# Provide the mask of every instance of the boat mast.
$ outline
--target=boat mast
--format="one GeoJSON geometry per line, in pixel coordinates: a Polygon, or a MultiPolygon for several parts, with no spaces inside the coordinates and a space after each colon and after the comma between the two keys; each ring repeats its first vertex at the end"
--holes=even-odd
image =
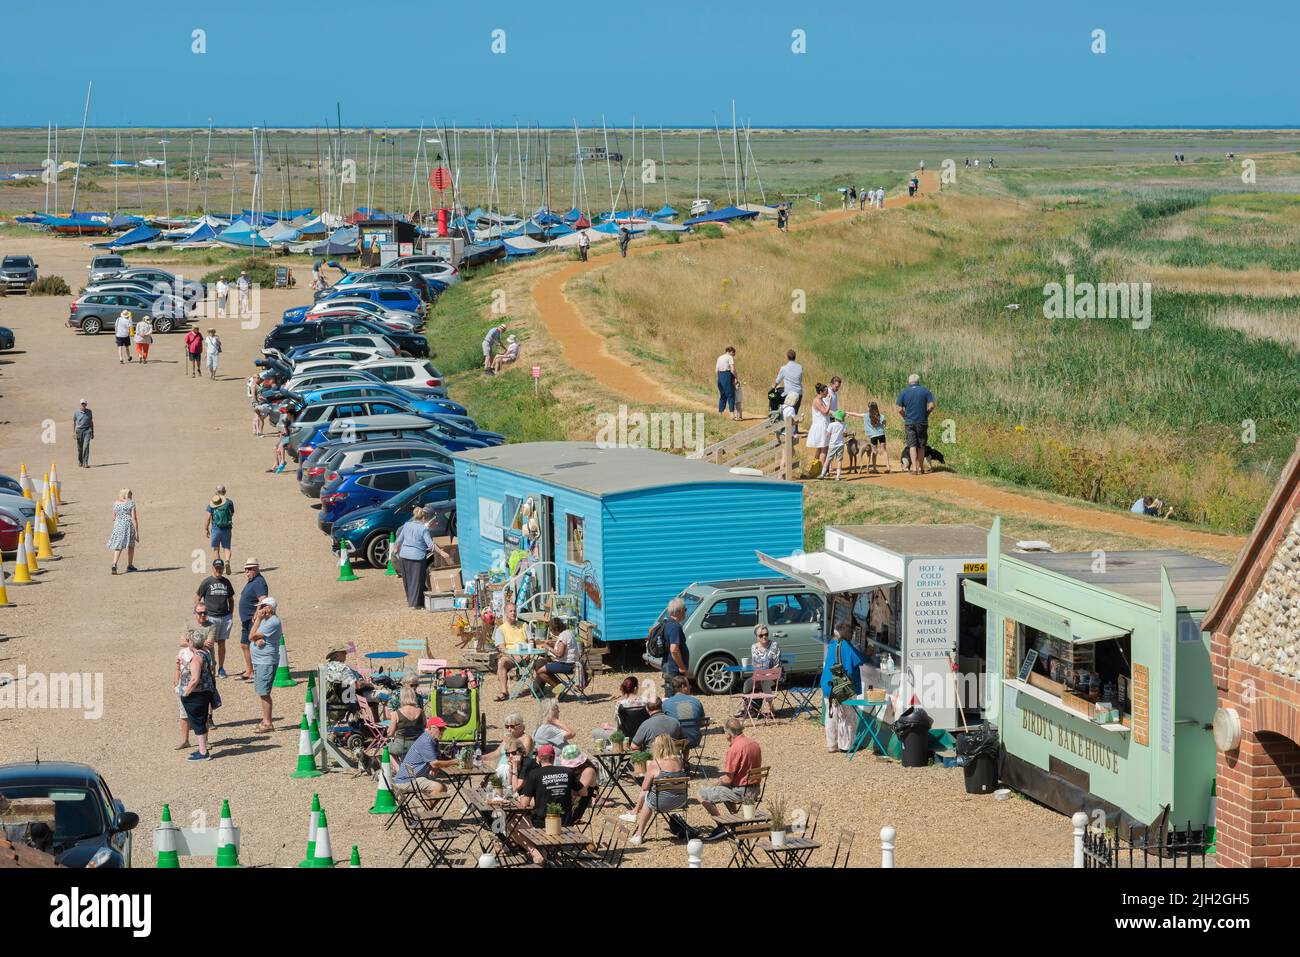
{"type": "Polygon", "coordinates": [[[715,113],[715,132],[718,142],[725,186],[727,190],[729,204],[733,203],[731,191],[731,183],[719,128],[715,113]]]}
{"type": "Polygon", "coordinates": [[[120,131],[115,131],[114,176],[114,213],[116,214],[120,208],[119,190],[120,154],[120,131]]]}
{"type": "Polygon", "coordinates": [[[71,214],[75,216],[76,203],[79,184],[79,176],[81,165],[86,126],[91,96],[92,83],[88,83],[87,95],[83,115],[76,167],[74,171],[74,187],[71,214]]]}
{"type": "Polygon", "coordinates": [[[668,182],[666,170],[666,158],[662,126],[660,126],[659,131],[660,136],[661,156],[660,173],[663,178],[664,192],[664,200],[665,206],[668,206],[668,182]]]}
{"type": "Polygon", "coordinates": [[[186,170],[186,177],[187,187],[186,192],[185,215],[188,215],[192,208],[191,203],[191,194],[192,184],[194,180],[193,164],[194,144],[194,133],[192,128],[190,132],[189,153],[189,157],[186,170]]]}
{"type": "Polygon", "coordinates": [[[53,170],[56,177],[57,171],[53,166],[51,151],[52,147],[52,138],[53,126],[51,121],[47,121],[47,150],[45,166],[45,175],[43,176],[45,189],[44,211],[47,216],[50,212],[50,186],[52,177],[50,172],[53,170]]]}
{"type": "Polygon", "coordinates": [[[609,183],[610,205],[610,215],[612,219],[615,208],[615,203],[612,179],[612,169],[610,165],[610,159],[608,134],[605,117],[603,112],[601,116],[605,155],[609,183]]]}
{"type": "Polygon", "coordinates": [[[55,123],[54,128],[54,213],[57,217],[60,208],[59,201],[59,125],[55,123]]]}
{"type": "Polygon", "coordinates": [[[700,193],[701,183],[700,179],[701,175],[702,143],[703,129],[697,130],[697,179],[696,200],[701,199],[700,193]]]}
{"type": "MultiPolygon", "coordinates": [[[[737,131],[735,102],[733,98],[732,103],[733,135],[733,168],[736,178],[736,196],[738,200],[741,195],[741,183],[740,160],[737,131]]],[[[746,192],[745,201],[748,202],[747,191],[746,192]]]]}
{"type": "Polygon", "coordinates": [[[208,196],[211,154],[212,128],[212,118],[209,116],[209,125],[205,158],[204,181],[203,208],[203,215],[206,219],[209,211],[208,206],[208,196]]]}

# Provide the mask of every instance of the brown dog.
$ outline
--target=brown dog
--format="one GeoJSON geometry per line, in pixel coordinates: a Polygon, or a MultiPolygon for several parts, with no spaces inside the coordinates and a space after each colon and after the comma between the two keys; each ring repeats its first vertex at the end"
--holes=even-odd
{"type": "Polygon", "coordinates": [[[848,465],[845,471],[850,472],[855,472],[858,470],[859,448],[859,443],[855,434],[850,432],[846,434],[845,443],[845,449],[848,459],[848,465]]]}

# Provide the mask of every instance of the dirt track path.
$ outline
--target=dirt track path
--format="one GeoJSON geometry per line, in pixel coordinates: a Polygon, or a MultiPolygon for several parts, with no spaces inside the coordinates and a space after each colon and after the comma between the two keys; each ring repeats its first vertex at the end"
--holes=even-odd
{"type": "MultiPolygon", "coordinates": [[[[1173,547],[1208,547],[1226,550],[1240,549],[1246,538],[1198,531],[1115,512],[1081,508],[1012,493],[951,473],[939,472],[918,479],[905,475],[859,477],[884,485],[1036,519],[1057,521],[1146,539],[1173,547]]],[[[586,262],[573,262],[538,279],[532,289],[538,313],[553,338],[559,343],[566,361],[577,370],[593,377],[606,388],[641,403],[672,403],[695,406],[701,403],[673,396],[638,366],[608,351],[604,337],[592,330],[565,291],[572,278],[612,265],[620,259],[617,251],[593,256],[586,262]]],[[[865,213],[853,210],[835,209],[791,224],[792,231],[844,221],[865,213]]],[[[934,170],[921,173],[921,198],[939,194],[940,178],[934,170]]],[[[915,201],[902,192],[885,198],[886,209],[897,208],[915,201]]],[[[650,254],[661,246],[630,246],[629,255],[650,254]]],[[[744,241],[745,236],[731,237],[728,242],[744,241]]]]}

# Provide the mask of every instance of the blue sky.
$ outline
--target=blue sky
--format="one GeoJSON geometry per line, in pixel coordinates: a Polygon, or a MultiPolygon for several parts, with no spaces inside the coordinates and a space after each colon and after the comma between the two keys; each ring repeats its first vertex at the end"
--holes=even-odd
{"type": "Polygon", "coordinates": [[[315,125],[333,119],[340,101],[345,126],[416,125],[422,122],[591,124],[604,113],[612,123],[708,125],[737,99],[742,115],[757,125],[946,126],[1300,126],[1300,90],[1292,66],[1300,24],[1300,5],[1158,0],[942,0],[897,4],[811,0],[658,0],[500,0],[484,5],[446,0],[157,2],[12,2],[6,3],[0,125],[79,125],[87,81],[95,81],[91,124],[196,126],[315,125]],[[1091,53],[1092,30],[1105,29],[1107,53],[1091,53]],[[806,53],[790,51],[794,29],[806,30],[806,53]],[[195,29],[206,30],[207,53],[191,52],[195,29]],[[505,54],[492,53],[492,30],[505,30],[505,54]]]}

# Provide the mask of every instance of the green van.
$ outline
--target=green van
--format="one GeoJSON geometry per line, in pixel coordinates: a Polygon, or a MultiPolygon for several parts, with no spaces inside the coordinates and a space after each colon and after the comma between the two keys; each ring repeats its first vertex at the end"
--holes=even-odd
{"type": "MultiPolygon", "coordinates": [[[[694,687],[711,694],[729,694],[739,692],[742,675],[724,668],[739,665],[750,657],[756,624],[767,624],[771,639],[779,646],[783,660],[789,661],[781,685],[788,683],[788,675],[820,674],[825,646],[818,640],[823,614],[823,597],[796,580],[775,578],[691,583],[679,596],[686,603],[686,616],[683,625],[687,645],[689,674],[694,687]]],[[[646,653],[643,660],[657,669],[662,662],[646,653]]]]}

